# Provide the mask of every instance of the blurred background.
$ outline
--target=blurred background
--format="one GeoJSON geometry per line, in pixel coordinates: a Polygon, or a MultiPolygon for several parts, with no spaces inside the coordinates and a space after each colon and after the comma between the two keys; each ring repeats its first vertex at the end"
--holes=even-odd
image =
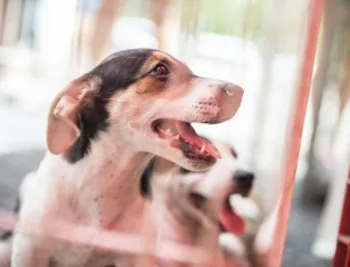
{"type": "MultiPolygon", "coordinates": [[[[197,129],[207,135],[228,140],[236,147],[241,159],[257,173],[255,189],[261,210],[267,216],[276,203],[280,189],[286,138],[289,130],[290,116],[299,75],[306,30],[309,1],[301,0],[75,0],[0,0],[0,208],[12,209],[20,181],[28,171],[36,169],[45,152],[45,131],[47,110],[54,95],[66,85],[69,80],[88,70],[113,51],[139,47],[159,48],[186,62],[193,71],[200,75],[227,80],[241,85],[245,90],[243,103],[235,118],[216,127],[198,125],[197,129]]],[[[309,102],[304,128],[295,192],[284,257],[284,266],[329,266],[334,254],[350,159],[350,126],[348,102],[350,97],[350,0],[325,0],[325,5],[309,102]]]]}

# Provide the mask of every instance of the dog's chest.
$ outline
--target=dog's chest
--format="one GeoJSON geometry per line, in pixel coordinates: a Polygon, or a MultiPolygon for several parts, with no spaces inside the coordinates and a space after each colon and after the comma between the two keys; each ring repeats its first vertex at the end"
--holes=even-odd
{"type": "MultiPolygon", "coordinates": [[[[105,195],[93,198],[90,192],[90,199],[88,199],[88,192],[81,192],[79,200],[73,197],[65,191],[65,193],[60,202],[55,213],[60,217],[58,218],[73,225],[90,227],[95,230],[112,231],[126,232],[127,233],[139,232],[140,224],[139,220],[135,219],[139,217],[142,210],[142,203],[136,202],[129,204],[127,211],[116,206],[114,200],[111,196],[105,195]]],[[[56,263],[53,267],[104,267],[112,264],[120,258],[115,254],[109,251],[101,250],[93,246],[82,246],[78,244],[71,244],[57,242],[53,249],[53,256],[56,263]]],[[[132,261],[131,257],[122,257],[123,261],[132,261]]]]}
{"type": "MultiPolygon", "coordinates": [[[[133,256],[128,256],[120,255],[120,253],[114,253],[110,251],[99,249],[95,246],[83,246],[79,244],[68,244],[64,242],[57,241],[53,248],[52,255],[55,263],[52,267],[82,267],[80,266],[89,267],[101,267],[112,266],[116,262],[123,262],[124,266],[130,266],[133,261],[133,256]]],[[[128,212],[122,214],[127,217],[122,220],[117,219],[118,223],[114,224],[108,219],[109,223],[108,228],[104,228],[101,224],[101,217],[98,216],[93,218],[93,223],[91,218],[87,218],[84,216],[77,216],[74,221],[69,222],[73,225],[83,225],[89,227],[94,230],[113,231],[117,231],[127,233],[134,232],[138,232],[140,224],[139,220],[135,219],[140,213],[136,207],[128,212]]],[[[70,220],[73,220],[71,214],[74,214],[73,209],[69,212],[65,211],[65,215],[68,215],[70,220]]],[[[99,240],[93,240],[94,242],[99,243],[99,240]]]]}
{"type": "MultiPolygon", "coordinates": [[[[98,169],[92,165],[87,166],[81,163],[77,165],[69,165],[63,162],[48,158],[44,162],[35,179],[30,180],[33,186],[29,186],[26,195],[26,202],[25,209],[20,213],[24,213],[26,218],[30,218],[35,210],[40,215],[58,222],[71,224],[74,232],[74,226],[85,226],[95,230],[118,231],[129,233],[139,232],[140,224],[138,218],[143,208],[143,201],[138,191],[138,183],[135,183],[130,172],[131,168],[118,172],[115,161],[105,161],[98,169]],[[38,202],[38,194],[42,196],[38,202]]],[[[85,246],[78,244],[62,242],[56,239],[52,246],[52,263],[50,267],[105,267],[114,264],[115,260],[122,262],[124,266],[130,266],[133,257],[116,256],[113,252],[100,250],[95,247],[85,246]]]]}

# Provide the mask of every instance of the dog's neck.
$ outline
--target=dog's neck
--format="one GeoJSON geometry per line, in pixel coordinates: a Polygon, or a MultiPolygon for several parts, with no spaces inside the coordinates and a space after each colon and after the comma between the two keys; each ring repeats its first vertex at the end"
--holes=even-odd
{"type": "MultiPolygon", "coordinates": [[[[99,139],[98,142],[92,143],[91,151],[85,158],[75,163],[70,163],[62,156],[55,156],[48,154],[45,160],[50,164],[42,164],[42,166],[50,166],[46,170],[49,174],[44,176],[54,178],[55,190],[64,195],[61,199],[68,199],[77,198],[77,202],[74,207],[70,207],[81,216],[86,223],[99,225],[106,228],[115,227],[114,221],[123,222],[120,218],[129,218],[128,221],[133,221],[132,214],[138,212],[143,209],[144,201],[139,192],[139,179],[144,168],[151,158],[150,154],[140,152],[133,150],[132,146],[128,143],[111,146],[110,142],[99,139]]],[[[120,228],[125,228],[121,223],[120,228]]]]}

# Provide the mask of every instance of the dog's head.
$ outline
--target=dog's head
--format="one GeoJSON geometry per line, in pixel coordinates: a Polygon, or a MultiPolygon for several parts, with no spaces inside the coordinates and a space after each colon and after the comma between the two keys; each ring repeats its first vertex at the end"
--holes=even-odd
{"type": "Polygon", "coordinates": [[[49,151],[54,154],[59,154],[63,153],[70,162],[75,162],[81,159],[93,149],[93,142],[103,139],[108,141],[111,147],[122,144],[127,144],[129,149],[135,152],[146,152],[160,156],[191,170],[201,170],[210,167],[220,155],[216,148],[205,140],[199,137],[191,126],[191,122],[210,123],[218,123],[233,117],[241,103],[243,91],[239,86],[225,82],[207,79],[194,75],[186,65],[166,54],[159,51],[146,49],[136,49],[115,53],[108,57],[90,72],[75,80],[58,95],[53,102],[49,115],[47,140],[49,151]]]}
{"type": "Polygon", "coordinates": [[[237,158],[237,154],[233,147],[227,144],[220,142],[214,142],[222,156],[221,160],[217,161],[209,170],[200,172],[193,172],[165,160],[161,158],[157,157],[149,164],[144,173],[141,180],[141,193],[147,197],[152,197],[156,194],[163,194],[167,192],[173,193],[173,197],[176,201],[185,203],[188,209],[194,211],[193,214],[201,214],[202,217],[207,217],[212,222],[221,226],[222,230],[237,234],[242,234],[245,226],[244,219],[237,215],[231,205],[230,198],[233,194],[238,194],[245,197],[249,194],[252,188],[255,175],[241,166],[237,158]]]}

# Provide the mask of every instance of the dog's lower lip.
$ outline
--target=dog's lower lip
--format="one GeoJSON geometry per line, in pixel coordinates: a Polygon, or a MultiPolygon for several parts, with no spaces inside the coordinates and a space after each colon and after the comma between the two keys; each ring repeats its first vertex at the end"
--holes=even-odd
{"type": "Polygon", "coordinates": [[[183,153],[187,158],[197,160],[201,160],[206,161],[210,163],[214,163],[216,160],[216,158],[206,153],[204,154],[198,153],[196,152],[196,148],[191,147],[191,144],[180,138],[180,148],[183,153]]]}
{"type": "Polygon", "coordinates": [[[187,158],[197,160],[202,160],[207,161],[211,163],[217,161],[215,160],[221,157],[221,156],[218,150],[206,139],[198,135],[189,122],[182,121],[170,119],[158,119],[152,122],[152,129],[161,139],[165,139],[169,141],[173,147],[180,149],[187,158]]]}

